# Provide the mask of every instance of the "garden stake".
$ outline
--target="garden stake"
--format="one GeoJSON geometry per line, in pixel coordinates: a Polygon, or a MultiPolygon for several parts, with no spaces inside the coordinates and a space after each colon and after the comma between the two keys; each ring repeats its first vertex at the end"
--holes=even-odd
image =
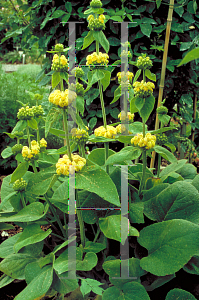
{"type": "MultiPolygon", "coordinates": [[[[166,70],[166,65],[167,61],[168,51],[169,42],[170,34],[172,19],[173,12],[174,6],[174,0],[170,0],[168,16],[167,20],[167,24],[165,40],[164,51],[162,63],[162,67],[160,83],[159,88],[159,94],[158,99],[157,108],[159,107],[161,102],[162,102],[163,93],[165,76],[166,70]]],[[[155,157],[156,154],[154,150],[152,153],[152,157],[150,165],[150,169],[154,167],[155,157]]],[[[159,129],[159,124],[158,115],[156,112],[155,130],[159,129]]]]}

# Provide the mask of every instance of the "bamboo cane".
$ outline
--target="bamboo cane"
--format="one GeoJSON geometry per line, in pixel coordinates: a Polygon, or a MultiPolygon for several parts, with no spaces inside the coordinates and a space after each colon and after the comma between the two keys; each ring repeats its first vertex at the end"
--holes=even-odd
{"type": "MultiPolygon", "coordinates": [[[[167,58],[168,54],[168,50],[170,34],[172,20],[174,4],[174,0],[170,0],[168,15],[167,22],[166,32],[165,41],[163,58],[162,62],[161,79],[160,78],[159,92],[157,108],[159,107],[162,100],[163,94],[164,84],[166,69],[167,58]]],[[[155,151],[152,152],[152,157],[150,165],[150,169],[154,167],[155,157],[155,151]]],[[[155,130],[159,129],[159,124],[158,115],[156,112],[156,119],[155,126],[155,130]]]]}

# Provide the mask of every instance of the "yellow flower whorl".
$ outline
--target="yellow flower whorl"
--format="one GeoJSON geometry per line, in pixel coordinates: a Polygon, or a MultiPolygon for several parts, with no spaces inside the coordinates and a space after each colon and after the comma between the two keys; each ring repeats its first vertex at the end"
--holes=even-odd
{"type": "Polygon", "coordinates": [[[51,68],[52,70],[59,71],[68,71],[68,61],[64,55],[61,55],[60,58],[58,54],[55,54],[53,57],[51,68]]]}
{"type": "Polygon", "coordinates": [[[126,117],[125,111],[123,111],[118,114],[118,118],[122,121],[125,121],[128,117],[128,120],[132,122],[134,118],[134,113],[131,114],[130,112],[127,112],[127,116],[126,117]]]}
{"type": "Polygon", "coordinates": [[[107,65],[109,61],[108,62],[109,57],[108,54],[100,52],[99,51],[99,55],[95,52],[93,52],[93,53],[87,56],[86,59],[87,60],[86,65],[107,65]]]}
{"type": "Polygon", "coordinates": [[[68,176],[69,174],[73,175],[76,170],[76,172],[81,171],[81,170],[86,163],[86,159],[79,156],[80,155],[75,154],[71,154],[72,162],[71,161],[66,153],[62,158],[59,159],[56,165],[56,171],[58,175],[62,175],[60,174],[66,175],[68,176]]]}
{"type": "Polygon", "coordinates": [[[154,147],[155,145],[156,140],[156,136],[155,135],[151,135],[151,133],[147,133],[143,139],[143,134],[137,134],[137,136],[134,136],[131,140],[131,144],[134,144],[135,146],[144,147],[147,149],[150,149],[154,147]]]}
{"type": "Polygon", "coordinates": [[[95,129],[94,132],[95,136],[100,136],[108,138],[115,138],[115,136],[117,133],[117,129],[115,127],[108,125],[107,124],[107,128],[106,130],[104,126],[101,126],[95,129]]]}
{"type": "Polygon", "coordinates": [[[67,107],[69,105],[76,99],[77,95],[75,92],[70,90],[70,92],[67,88],[65,91],[56,90],[54,91],[50,94],[48,99],[49,101],[50,102],[58,106],[64,108],[62,107],[67,107]]]}
{"type": "Polygon", "coordinates": [[[134,86],[134,90],[135,96],[144,97],[146,97],[152,94],[153,92],[154,87],[155,89],[155,85],[151,82],[144,82],[143,80],[140,82],[136,81],[133,85],[134,86]]]}
{"type": "Polygon", "coordinates": [[[39,158],[40,148],[39,144],[34,139],[31,143],[31,150],[29,147],[25,146],[22,149],[22,155],[25,161],[31,162],[31,160],[37,160],[39,158]]]}

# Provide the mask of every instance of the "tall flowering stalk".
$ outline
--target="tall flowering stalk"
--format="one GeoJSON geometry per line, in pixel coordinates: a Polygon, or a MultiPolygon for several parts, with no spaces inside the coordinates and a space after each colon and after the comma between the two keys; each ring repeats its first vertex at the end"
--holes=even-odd
{"type": "Polygon", "coordinates": [[[148,70],[152,67],[152,62],[148,56],[147,58],[145,54],[141,56],[139,56],[136,65],[140,70],[143,70],[143,80],[140,82],[137,81],[133,83],[134,88],[134,92],[135,98],[134,96],[135,105],[137,108],[142,119],[143,127],[143,133],[138,135],[131,139],[131,143],[135,145],[140,147],[142,151],[142,157],[143,165],[142,176],[139,188],[139,193],[138,191],[139,197],[142,193],[143,189],[145,185],[145,179],[147,164],[147,150],[155,147],[156,137],[150,134],[145,132],[145,125],[148,118],[154,106],[155,100],[152,94],[155,87],[152,82],[146,82],[146,77],[152,78],[152,73],[148,70]]]}
{"type": "MultiPolygon", "coordinates": [[[[103,15],[102,2],[99,0],[92,0],[90,4],[91,8],[90,10],[94,13],[90,14],[87,19],[88,21],[88,27],[90,30],[96,42],[96,52],[92,53],[92,54],[87,56],[87,65],[91,66],[92,64],[92,70],[97,71],[99,70],[103,72],[104,76],[108,74],[108,78],[110,72],[106,70],[105,70],[103,66],[107,65],[109,57],[108,54],[100,52],[99,49],[99,43],[100,39],[99,37],[100,35],[105,37],[102,31],[103,30],[105,29],[105,16],[103,15]]],[[[110,137],[110,130],[109,132],[110,127],[107,126],[106,114],[103,96],[103,90],[102,85],[104,88],[104,84],[102,84],[101,79],[98,77],[103,73],[98,73],[94,72],[96,73],[98,78],[98,84],[100,97],[101,109],[102,107],[103,126],[105,130],[105,135],[101,132],[104,132],[103,129],[98,131],[97,136],[104,136],[109,135],[110,137]]],[[[109,142],[104,142],[105,154],[105,161],[107,160],[109,153],[109,142]]],[[[106,168],[106,172],[109,173],[109,167],[107,164],[106,168]]],[[[112,135],[111,138],[113,137],[112,135]]]]}

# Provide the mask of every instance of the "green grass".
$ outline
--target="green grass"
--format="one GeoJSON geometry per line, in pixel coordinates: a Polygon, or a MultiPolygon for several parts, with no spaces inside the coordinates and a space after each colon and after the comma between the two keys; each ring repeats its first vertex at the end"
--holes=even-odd
{"type": "MultiPolygon", "coordinates": [[[[50,106],[48,99],[49,93],[50,91],[48,87],[38,87],[37,83],[35,83],[35,79],[37,75],[41,69],[40,65],[29,65],[22,65],[16,72],[10,73],[6,73],[2,70],[2,66],[0,64],[0,114],[1,118],[0,127],[0,136],[1,140],[0,149],[0,153],[8,146],[12,146],[16,144],[16,140],[11,139],[3,132],[11,132],[13,128],[16,124],[18,120],[17,117],[17,113],[21,105],[16,101],[18,100],[25,104],[29,104],[30,107],[36,104],[34,100],[32,100],[28,92],[43,94],[43,98],[40,104],[42,105],[46,114],[47,114],[50,106]]],[[[3,159],[0,154],[0,171],[2,175],[6,169],[14,169],[16,166],[16,161],[14,160],[14,156],[9,157],[11,158],[3,159]]],[[[47,140],[48,144],[48,148],[58,148],[63,146],[63,141],[56,137],[49,135],[47,140]]],[[[41,129],[41,137],[44,137],[44,129],[41,129]]],[[[41,127],[44,127],[44,121],[41,122],[41,127]]],[[[30,130],[32,134],[35,133],[34,130],[30,130]]]]}

